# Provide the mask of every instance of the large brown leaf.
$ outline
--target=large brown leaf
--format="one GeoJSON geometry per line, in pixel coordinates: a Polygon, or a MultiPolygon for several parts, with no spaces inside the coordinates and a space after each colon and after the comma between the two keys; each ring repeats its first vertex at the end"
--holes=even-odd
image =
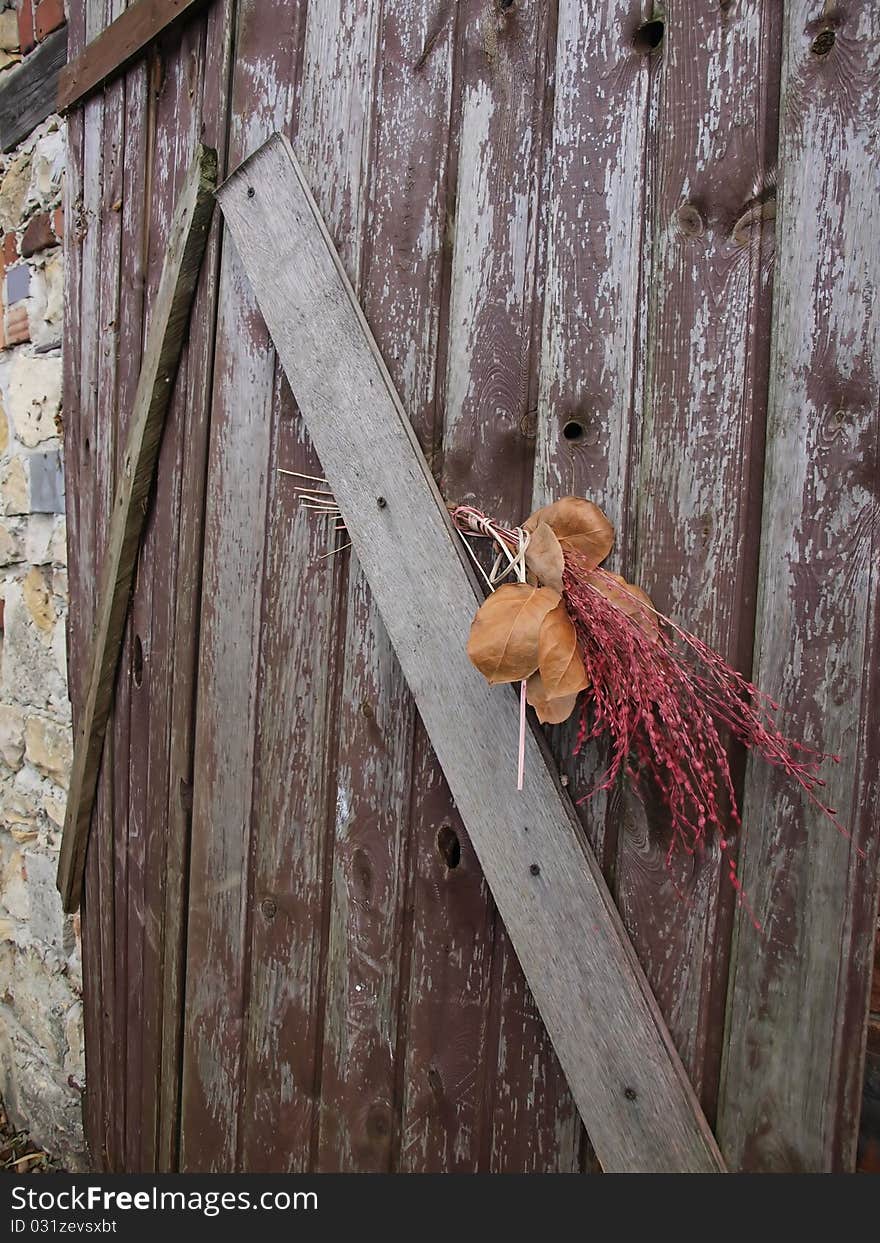
{"type": "Polygon", "coordinates": [[[589,685],[589,680],[579,651],[575,629],[566,610],[564,602],[560,600],[559,604],[546,615],[539,634],[539,669],[542,684],[547,697],[552,698],[575,695],[589,685]]]}
{"type": "Polygon", "coordinates": [[[611,550],[614,539],[614,529],[603,512],[593,503],[581,498],[568,496],[535,511],[523,525],[527,532],[535,531],[540,523],[545,523],[551,527],[563,547],[582,553],[595,566],[605,559],[611,550]]]}
{"type": "Polygon", "coordinates": [[[568,719],[574,709],[578,697],[577,693],[561,697],[548,697],[540,673],[535,673],[527,680],[527,699],[530,705],[534,708],[541,723],[558,724],[568,719]]]}
{"type": "Polygon", "coordinates": [[[545,617],[560,601],[559,593],[546,588],[535,587],[524,583],[504,585],[487,598],[476,614],[471,629],[467,650],[471,661],[492,684],[520,681],[529,677],[539,666],[538,644],[540,629],[545,617]]]}
{"type": "Polygon", "coordinates": [[[526,555],[526,565],[531,572],[543,585],[562,594],[563,580],[564,560],[562,547],[555,533],[547,523],[541,521],[530,534],[526,555]]]}

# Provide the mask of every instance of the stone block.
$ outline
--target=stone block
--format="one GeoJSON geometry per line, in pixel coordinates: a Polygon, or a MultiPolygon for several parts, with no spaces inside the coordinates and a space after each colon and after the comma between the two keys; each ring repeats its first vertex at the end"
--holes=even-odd
{"type": "Polygon", "coordinates": [[[56,449],[30,455],[28,464],[30,489],[29,494],[31,513],[60,515],[64,513],[65,499],[65,490],[61,452],[56,449]]]}
{"type": "Polygon", "coordinates": [[[17,770],[22,762],[25,750],[25,717],[20,708],[6,704],[0,704],[0,757],[5,765],[12,770],[17,770]]]}
{"type": "Polygon", "coordinates": [[[34,13],[35,29],[37,40],[42,41],[51,33],[65,24],[65,18],[63,0],[39,0],[34,13]]]}
{"type": "Polygon", "coordinates": [[[64,787],[68,785],[72,758],[72,742],[70,730],[65,726],[38,715],[30,715],[25,723],[25,753],[27,761],[41,773],[64,787]]]}
{"type": "Polygon", "coordinates": [[[7,311],[5,323],[3,330],[3,349],[10,348],[17,345],[26,343],[30,341],[30,323],[27,302],[22,302],[7,311]]]}
{"type": "Polygon", "coordinates": [[[85,1171],[86,1165],[81,1120],[82,1103],[79,1091],[69,1085],[61,1069],[51,1066],[36,1044],[21,1027],[7,1007],[0,1007],[0,1089],[12,1123],[16,1128],[28,1131],[32,1140],[50,1152],[67,1170],[74,1172],[85,1171]]]}
{"type": "Polygon", "coordinates": [[[45,578],[40,570],[33,570],[31,580],[26,590],[23,581],[12,580],[6,584],[2,673],[0,680],[0,700],[58,714],[67,708],[68,700],[62,661],[59,657],[56,631],[60,628],[63,636],[63,619],[48,626],[50,615],[54,615],[54,603],[45,578]],[[41,625],[36,625],[35,614],[40,616],[41,625]]]}
{"type": "Polygon", "coordinates": [[[30,510],[30,494],[28,462],[20,455],[16,455],[0,466],[0,512],[5,516],[26,515],[30,510]]]}
{"type": "Polygon", "coordinates": [[[26,542],[28,519],[24,516],[12,516],[0,518],[0,567],[6,567],[17,564],[25,559],[26,552],[25,548],[26,542]]]}
{"type": "Polygon", "coordinates": [[[0,228],[5,232],[16,230],[20,225],[30,189],[32,166],[30,153],[23,152],[13,160],[0,181],[0,228]]]}
{"type": "Polygon", "coordinates": [[[18,25],[20,50],[24,56],[35,47],[36,40],[33,15],[33,0],[18,0],[18,25]]]}
{"type": "Polygon", "coordinates": [[[32,513],[28,519],[25,543],[25,551],[26,559],[30,564],[38,566],[52,563],[51,551],[54,534],[55,515],[48,513],[32,513]]]}
{"type": "Polygon", "coordinates": [[[5,302],[7,306],[11,307],[28,297],[30,292],[31,276],[30,268],[25,264],[19,264],[7,269],[5,287],[5,302]]]}
{"type": "Polygon", "coordinates": [[[22,257],[28,258],[56,244],[50,212],[39,212],[32,217],[25,228],[21,238],[19,249],[22,257]]]}
{"type": "Polygon", "coordinates": [[[18,18],[14,9],[6,9],[0,13],[0,50],[8,52],[18,52],[20,48],[20,42],[18,18]]]}
{"type": "Polygon", "coordinates": [[[25,446],[32,448],[57,437],[55,418],[61,407],[62,381],[62,365],[60,357],[45,357],[19,353],[14,357],[10,370],[5,404],[18,440],[25,446]]]}
{"type": "Polygon", "coordinates": [[[30,902],[30,930],[32,938],[42,945],[63,955],[69,953],[72,946],[72,932],[69,918],[63,914],[60,895],[56,886],[57,858],[36,852],[26,852],[24,862],[30,902]]]}

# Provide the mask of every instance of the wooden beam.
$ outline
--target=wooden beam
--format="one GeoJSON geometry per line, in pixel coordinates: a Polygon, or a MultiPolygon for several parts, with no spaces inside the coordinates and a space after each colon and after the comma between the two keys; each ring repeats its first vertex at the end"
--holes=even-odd
{"type": "Polygon", "coordinates": [[[813,0],[793,0],[785,6],[773,319],[754,680],[781,705],[785,731],[817,748],[841,753],[841,763],[827,768],[826,798],[848,833],[841,834],[775,767],[750,763],[745,781],[740,876],[765,934],[756,937],[740,911],[727,1001],[727,1038],[718,1113],[719,1132],[730,1162],[749,1172],[851,1172],[855,1163],[880,860],[880,730],[880,533],[876,488],[880,472],[880,300],[880,200],[877,189],[880,94],[880,7],[872,0],[847,4],[845,25],[816,28],[813,0]]]}
{"type": "Polygon", "coordinates": [[[135,397],[121,480],[115,497],[106,556],[103,564],[85,701],[75,735],[74,759],[58,871],[58,885],[66,912],[79,906],[89,825],[135,566],[163,430],[213,211],[217,164],[216,151],[199,146],[176,207],[135,397]]]}
{"type": "Polygon", "coordinates": [[[75,104],[122,70],[147,47],[149,43],[176,21],[205,0],[136,0],[94,40],[86,46],[82,53],[62,71],[58,84],[57,109],[62,110],[75,104]]]}
{"type": "Polygon", "coordinates": [[[10,151],[55,110],[58,79],[67,58],[67,27],[65,26],[50,35],[15,68],[3,73],[0,83],[0,150],[10,151]]]}
{"type": "Polygon", "coordinates": [[[288,141],[277,134],[228,178],[217,196],[379,609],[599,1157],[607,1170],[718,1172],[724,1165],[596,862],[536,733],[527,736],[526,788],[518,794],[513,770],[518,736],[518,697],[508,688],[490,688],[469,663],[464,649],[475,606],[475,584],[408,419],[288,141]]]}

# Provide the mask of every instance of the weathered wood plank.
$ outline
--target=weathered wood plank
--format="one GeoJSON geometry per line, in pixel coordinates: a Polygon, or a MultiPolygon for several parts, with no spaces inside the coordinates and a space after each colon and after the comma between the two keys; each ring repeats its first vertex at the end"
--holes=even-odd
{"type": "MultiPolygon", "coordinates": [[[[102,96],[90,100],[82,110],[83,132],[82,200],[79,221],[83,234],[81,284],[81,331],[79,340],[81,395],[77,421],[78,455],[66,455],[66,463],[75,464],[77,484],[79,518],[73,510],[70,540],[77,544],[78,573],[80,609],[74,630],[79,632],[71,688],[77,708],[73,718],[76,730],[86,706],[87,663],[96,607],[93,587],[100,563],[97,520],[102,485],[97,467],[98,419],[101,355],[94,308],[99,307],[102,272],[104,115],[104,100],[102,96]]],[[[97,791],[100,803],[89,859],[92,907],[83,912],[84,942],[94,938],[101,1028],[100,1078],[101,1115],[97,1132],[89,1138],[93,1153],[102,1171],[116,1168],[118,1114],[113,1107],[124,1038],[118,1024],[114,922],[113,846],[102,790],[97,791]]],[[[87,39],[104,25],[105,0],[87,0],[71,23],[71,37],[87,39]]]]}
{"type": "MultiPolygon", "coordinates": [[[[196,681],[198,666],[203,542],[209,432],[222,229],[220,213],[213,219],[191,315],[186,383],[186,419],[173,633],[167,642],[174,658],[168,723],[169,747],[166,791],[165,908],[162,936],[161,1050],[155,1070],[158,1075],[157,1169],[167,1173],[177,1168],[183,1048],[189,856],[194,775],[193,766],[196,681]]],[[[230,65],[233,49],[233,0],[224,0],[206,13],[200,64],[201,140],[218,151],[221,174],[224,166],[229,105],[230,65]]]]}
{"type": "MultiPolygon", "coordinates": [[[[91,501],[95,566],[100,566],[106,554],[112,516],[112,498],[121,474],[121,451],[119,425],[120,374],[137,370],[141,350],[132,357],[123,357],[120,350],[122,241],[123,139],[126,118],[124,84],[118,81],[104,94],[102,107],[101,160],[99,185],[100,219],[99,285],[90,315],[98,348],[96,417],[90,455],[91,501]]],[[[90,832],[98,841],[101,874],[102,990],[105,1007],[112,1007],[112,1039],[108,1040],[107,1059],[109,1106],[106,1147],[109,1169],[125,1169],[125,1091],[129,1037],[128,1015],[131,991],[126,987],[126,938],[127,803],[117,803],[117,771],[127,769],[127,679],[121,667],[116,678],[122,701],[113,729],[106,732],[90,832]]],[[[122,0],[88,0],[86,33],[93,35],[107,24],[122,0]]]]}
{"type": "MultiPolygon", "coordinates": [[[[249,1127],[264,1115],[246,1101],[244,1086],[249,1072],[249,994],[259,997],[259,968],[251,980],[249,947],[252,926],[266,916],[252,909],[252,842],[256,840],[253,775],[262,728],[272,728],[258,716],[269,487],[268,475],[276,390],[274,353],[234,247],[224,243],[218,289],[205,526],[194,751],[194,767],[179,1162],[186,1171],[237,1169],[249,1127]]],[[[258,146],[274,128],[289,124],[294,86],[291,78],[301,29],[285,18],[285,35],[279,37],[280,9],[270,21],[258,0],[241,0],[227,15],[236,33],[232,53],[227,159],[234,164],[258,146]]],[[[285,732],[284,773],[275,786],[280,807],[289,784],[290,738],[285,732]]],[[[280,844],[289,836],[277,830],[283,819],[273,818],[266,825],[280,844]]],[[[273,1012],[256,1006],[256,1020],[272,1024],[273,1012]]],[[[279,656],[273,670],[283,677],[285,661],[279,656]]],[[[282,732],[287,722],[279,715],[273,723],[282,732]]],[[[276,987],[287,988],[268,972],[276,987]]]]}
{"type": "MultiPolygon", "coordinates": [[[[460,133],[455,190],[454,235],[444,356],[441,492],[449,501],[470,501],[496,514],[519,516],[531,487],[533,460],[532,328],[541,312],[536,271],[550,11],[546,4],[497,10],[478,1],[461,6],[461,97],[456,109],[460,133]]],[[[457,1041],[449,1052],[436,1047],[440,1032],[426,1042],[436,1072],[457,1099],[452,1109],[428,1111],[434,1122],[433,1144],[440,1153],[450,1143],[456,1168],[495,1171],[578,1170],[582,1128],[564,1077],[472,852],[466,851],[475,906],[468,919],[477,949],[458,960],[459,978],[446,966],[449,994],[469,1001],[476,1039],[457,1041]],[[459,1136],[442,1134],[449,1125],[444,1113],[470,1124],[459,1136]],[[454,1087],[470,1071],[469,1091],[454,1087]],[[522,1126],[523,1110],[528,1112],[529,1127],[522,1126]]],[[[432,972],[441,947],[430,922],[417,921],[413,947],[427,943],[432,972]]],[[[441,891],[460,904],[467,883],[463,875],[456,886],[445,885],[441,891]]],[[[437,1095],[428,1081],[428,1101],[437,1095]]]]}
{"type": "Polygon", "coordinates": [[[89,664],[87,697],[82,721],[78,729],[58,880],[66,910],[79,906],[86,845],[101,752],[139,540],[143,526],[144,504],[151,484],[164,421],[213,206],[212,187],[216,172],[216,154],[202,147],[197,155],[177,212],[138,387],[135,412],[124,465],[124,482],[117,494],[109,544],[102,573],[92,658],[89,664]]]}
{"type": "MultiPolygon", "coordinates": [[[[77,533],[85,520],[86,492],[83,465],[85,432],[82,427],[83,400],[80,387],[82,326],[80,312],[83,259],[83,198],[85,109],[70,116],[67,131],[67,167],[64,186],[64,325],[69,347],[63,350],[63,409],[70,606],[68,618],[68,681],[74,729],[78,723],[81,706],[77,674],[80,653],[87,650],[87,628],[83,620],[84,575],[77,533]]],[[[103,1026],[101,1019],[100,930],[101,905],[97,887],[97,855],[94,849],[86,857],[86,891],[81,917],[83,969],[83,1005],[87,1085],[83,1105],[85,1139],[94,1170],[101,1170],[103,1026]]],[[[80,7],[69,22],[70,47],[80,47],[85,41],[84,12],[80,7]]]]}
{"type": "Polygon", "coordinates": [[[30,134],[32,130],[56,110],[56,97],[59,75],[67,60],[68,30],[65,26],[51,34],[18,66],[3,74],[0,80],[0,150],[9,151],[30,134]]]}
{"type": "MultiPolygon", "coordinates": [[[[589,496],[606,511],[619,533],[611,564],[620,569],[627,535],[622,529],[632,440],[633,391],[638,382],[640,281],[645,256],[642,223],[649,183],[645,163],[646,131],[651,94],[650,58],[634,49],[635,22],[631,0],[609,0],[605,5],[585,5],[576,0],[559,0],[555,91],[545,213],[546,221],[543,267],[545,290],[539,377],[533,507],[566,493],[589,496]]],[[[578,759],[572,758],[575,728],[563,726],[549,731],[554,752],[573,792],[589,790],[604,769],[603,747],[590,748],[578,759]]],[[[613,877],[614,833],[606,827],[608,798],[601,793],[577,810],[607,876],[613,877]]]]}
{"type": "MultiPolygon", "coordinates": [[[[635,399],[636,439],[627,503],[629,544],[624,573],[650,593],[658,608],[696,633],[747,673],[751,665],[772,282],[774,173],[776,148],[780,8],[752,0],[725,9],[681,0],[666,6],[659,95],[649,131],[651,199],[644,227],[650,236],[650,267],[643,281],[644,377],[635,399]]],[[[714,1117],[734,894],[716,839],[695,857],[676,856],[668,867],[669,824],[662,810],[624,790],[615,808],[617,851],[614,874],[617,904],[704,1108],[714,1117]]]]}
{"type": "MultiPolygon", "coordinates": [[[[300,725],[303,736],[314,734],[305,750],[314,771],[299,770],[306,789],[320,790],[323,803],[302,838],[302,870],[317,877],[322,913],[312,927],[302,923],[292,930],[300,952],[308,954],[309,978],[295,969],[297,1007],[311,991],[316,1021],[305,1025],[308,1040],[316,1044],[294,1060],[305,1070],[305,1057],[312,1056],[316,1100],[308,1160],[316,1171],[385,1171],[393,1129],[393,1057],[397,1013],[396,962],[399,946],[396,925],[401,826],[406,822],[408,764],[391,771],[387,759],[407,730],[406,714],[389,711],[385,698],[394,663],[370,628],[371,601],[358,567],[346,554],[314,564],[314,558],[346,539],[334,539],[326,521],[306,514],[312,537],[311,567],[307,548],[298,573],[311,584],[310,597],[299,604],[300,626],[315,618],[314,638],[324,639],[328,703],[300,725]],[[391,735],[387,747],[377,740],[386,728],[391,735]]],[[[382,220],[367,228],[367,214],[380,114],[381,3],[360,4],[355,21],[347,4],[331,1],[317,9],[311,6],[305,36],[302,85],[295,142],[304,164],[315,171],[316,192],[346,268],[357,284],[382,220]]],[[[274,557],[283,562],[290,526],[289,508],[296,505],[290,479],[280,478],[283,523],[275,532],[274,557]]],[[[313,666],[318,652],[300,639],[296,654],[313,666]]],[[[299,438],[307,439],[307,429],[298,415],[299,438]]]]}
{"type": "MultiPolygon", "coordinates": [[[[132,1051],[126,1085],[129,1109],[127,1168],[148,1171],[156,1169],[161,1077],[174,1069],[163,1066],[163,1044],[166,956],[179,957],[180,947],[166,938],[166,918],[174,910],[175,894],[167,892],[170,873],[173,885],[178,844],[171,834],[177,823],[167,819],[170,734],[169,721],[176,670],[174,619],[180,596],[179,530],[185,497],[184,462],[194,431],[189,405],[191,345],[200,307],[194,294],[188,337],[181,356],[156,468],[156,477],[140,554],[140,566],[131,602],[131,749],[129,758],[131,853],[137,857],[140,875],[129,888],[129,993],[133,1001],[130,1023],[132,1051]]],[[[176,37],[157,40],[149,57],[151,79],[163,83],[156,100],[153,145],[156,153],[149,183],[146,273],[149,316],[157,306],[163,262],[175,206],[202,131],[202,73],[204,62],[204,21],[195,19],[176,32],[176,37]]],[[[205,273],[200,265],[197,289],[203,285],[205,273]]],[[[171,919],[172,934],[181,921],[171,919]]]]}
{"type": "Polygon", "coordinates": [[[70,107],[101,86],[104,82],[120,73],[162,32],[206,0],[135,0],[75,57],[65,65],[66,57],[61,62],[64,67],[57,79],[57,101],[53,90],[53,105],[60,110],[70,107]]]}
{"type": "Polygon", "coordinates": [[[447,776],[595,1147],[606,1169],[707,1171],[724,1167],[595,863],[533,735],[527,737],[528,780],[524,792],[497,782],[488,801],[484,776],[516,750],[518,704],[509,692],[493,693],[470,667],[464,648],[475,601],[473,580],[454,542],[448,516],[289,144],[278,135],[240,167],[218,192],[224,215],[257,291],[260,305],[343,513],[403,669],[447,776]],[[368,459],[361,433],[365,412],[371,412],[368,459]],[[424,584],[445,604],[441,613],[428,606],[424,584]]]}
{"type": "Polygon", "coordinates": [[[732,1165],[751,1170],[851,1170],[854,1160],[876,898],[880,745],[878,730],[878,537],[876,482],[880,471],[880,304],[868,292],[880,288],[880,130],[880,9],[868,0],[854,3],[825,21],[807,0],[794,0],[786,9],[783,55],[777,262],[757,631],[756,681],[781,703],[786,729],[809,745],[841,753],[842,763],[829,774],[827,797],[853,838],[848,841],[775,770],[757,762],[747,770],[741,878],[765,932],[757,938],[740,918],[727,1019],[729,1036],[719,1118],[720,1136],[732,1165]]]}

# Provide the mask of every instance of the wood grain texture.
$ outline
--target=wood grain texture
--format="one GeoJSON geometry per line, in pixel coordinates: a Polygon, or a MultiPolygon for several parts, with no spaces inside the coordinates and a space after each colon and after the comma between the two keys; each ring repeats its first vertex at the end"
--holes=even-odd
{"type": "MultiPolygon", "coordinates": [[[[173,1171],[178,1165],[186,970],[186,939],[188,914],[190,841],[194,775],[194,729],[199,648],[203,538],[210,416],[222,232],[220,213],[213,219],[191,315],[186,392],[187,425],[184,434],[174,627],[168,643],[174,657],[168,727],[168,751],[164,912],[162,939],[161,1051],[158,1060],[157,1169],[163,1172],[173,1171]]],[[[219,172],[224,172],[233,43],[232,0],[227,0],[210,8],[202,26],[204,62],[199,67],[201,102],[199,122],[203,141],[218,150],[219,172]]]]}
{"type": "Polygon", "coordinates": [[[61,64],[65,66],[53,83],[53,107],[48,110],[69,108],[97,89],[106,81],[122,72],[159,34],[205,0],[135,0],[125,8],[73,58],[67,63],[65,57],[61,64]]]}
{"type": "Polygon", "coordinates": [[[0,84],[0,150],[9,151],[30,134],[36,127],[56,110],[56,98],[59,76],[67,60],[68,30],[65,26],[46,37],[18,66],[3,74],[0,84]]]}
{"type": "MultiPolygon", "coordinates": [[[[645,341],[629,483],[626,576],[649,592],[656,605],[748,673],[751,665],[757,551],[749,534],[759,526],[772,283],[773,219],[775,185],[779,28],[779,8],[755,2],[724,9],[683,0],[667,5],[656,103],[648,129],[651,199],[646,208],[647,245],[640,306],[645,341]]],[[[663,811],[626,793],[611,808],[617,848],[614,869],[617,903],[676,1043],[709,1116],[714,1116],[734,893],[715,840],[694,858],[678,857],[667,867],[668,821],[663,811]]]]}
{"type": "MultiPolygon", "coordinates": [[[[646,163],[646,134],[654,71],[650,60],[632,47],[637,18],[629,0],[587,6],[572,0],[560,0],[555,61],[555,92],[548,157],[544,236],[541,241],[541,267],[545,289],[538,378],[533,508],[565,493],[588,496],[601,506],[620,533],[609,565],[620,570],[626,542],[625,503],[632,448],[634,394],[640,375],[642,268],[646,262],[642,223],[650,187],[646,163]]],[[[595,747],[573,760],[574,730],[564,726],[550,731],[551,744],[573,792],[589,790],[604,770],[603,748],[595,747]]],[[[578,809],[589,838],[610,880],[613,876],[615,835],[606,825],[607,797],[602,793],[578,809]]]]}
{"type": "Polygon", "coordinates": [[[463,649],[473,609],[473,581],[456,547],[446,511],[288,143],[278,135],[221,186],[218,197],[327,474],[331,482],[403,669],[451,786],[597,1152],[606,1169],[709,1171],[724,1167],[594,862],[582,840],[533,734],[526,740],[529,778],[522,794],[502,785],[488,808],[482,773],[515,750],[519,711],[511,694],[493,695],[470,667],[463,649]],[[442,619],[422,604],[423,585],[428,571],[446,605],[442,619]],[[355,415],[372,410],[369,465],[363,458],[355,415]],[[310,366],[319,351],[327,368],[310,366]],[[445,689],[451,682],[458,690],[453,700],[445,689]]]}
{"type": "MultiPolygon", "coordinates": [[[[461,6],[461,96],[457,111],[460,134],[455,184],[454,227],[441,395],[444,417],[439,478],[442,493],[448,501],[469,501],[499,515],[522,515],[532,485],[532,325],[540,319],[537,261],[545,105],[551,30],[549,6],[538,5],[502,11],[478,2],[461,6]]],[[[484,955],[463,956],[461,994],[469,997],[482,1029],[482,1039],[459,1043],[454,1055],[474,1057],[472,1088],[462,1099],[472,1104],[472,1143],[468,1154],[475,1170],[578,1170],[582,1129],[560,1068],[500,919],[481,882],[472,916],[484,955]],[[532,1121],[527,1133],[517,1121],[523,1107],[532,1121]]],[[[418,929],[425,940],[434,941],[432,922],[418,929]]],[[[482,880],[470,851],[473,884],[482,880]]],[[[437,1068],[444,1073],[443,1056],[434,1055],[437,1068]]]]}
{"type": "Polygon", "coordinates": [[[117,662],[144,515],[144,503],[151,484],[166,413],[213,205],[212,190],[216,172],[216,154],[202,147],[195,160],[171,230],[163,277],[142,367],[123,471],[124,480],[114,500],[114,513],[102,575],[92,657],[89,663],[87,698],[75,745],[75,757],[57,880],[66,911],[79,905],[89,823],[117,662]]]}
{"type": "Polygon", "coordinates": [[[873,3],[855,3],[822,22],[813,6],[799,0],[787,6],[783,50],[778,248],[756,647],[757,681],[781,703],[786,728],[812,746],[841,753],[841,764],[829,773],[827,795],[851,837],[844,836],[769,767],[750,764],[746,783],[742,879],[765,932],[756,938],[740,918],[728,1010],[728,1043],[719,1121],[720,1137],[732,1164],[749,1170],[847,1170],[853,1167],[876,902],[878,783],[878,535],[877,512],[880,309],[870,292],[880,285],[880,213],[877,115],[880,98],[880,14],[873,3]]]}
{"type": "MultiPolygon", "coordinates": [[[[243,1083],[248,1073],[247,999],[254,987],[247,950],[254,915],[250,903],[254,769],[259,745],[260,652],[269,490],[268,469],[275,400],[275,359],[235,249],[224,244],[218,285],[207,487],[211,500],[205,516],[201,622],[198,659],[189,894],[186,940],[186,983],[179,1153],[181,1166],[194,1171],[235,1169],[245,1139],[243,1083]]],[[[225,12],[234,34],[230,68],[228,163],[234,166],[289,118],[297,27],[289,27],[287,39],[261,20],[262,5],[250,0],[225,12]]],[[[262,1012],[266,1022],[273,1022],[271,1010],[262,1012]]]]}

